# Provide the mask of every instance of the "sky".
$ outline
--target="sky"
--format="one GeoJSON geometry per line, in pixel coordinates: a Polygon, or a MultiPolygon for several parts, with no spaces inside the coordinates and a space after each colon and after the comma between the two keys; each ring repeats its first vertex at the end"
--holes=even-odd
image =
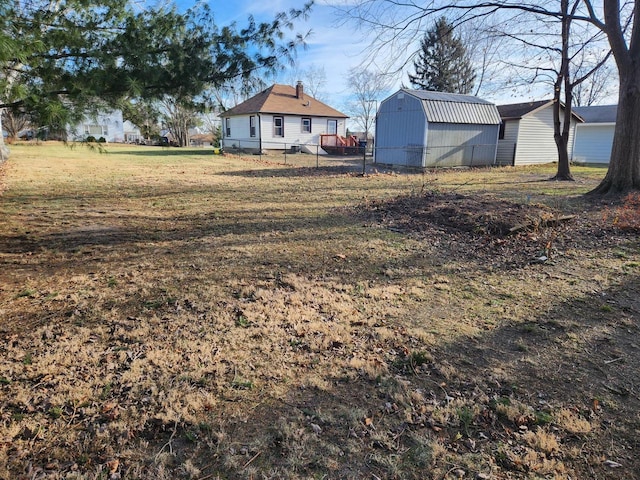
{"type": "MultiPolygon", "coordinates": [[[[355,33],[353,28],[338,25],[340,19],[333,6],[341,0],[316,0],[309,17],[307,21],[297,21],[295,30],[291,33],[312,31],[306,42],[306,48],[297,50],[297,68],[301,71],[311,67],[324,68],[327,84],[324,88],[327,92],[327,103],[340,110],[345,107],[350,92],[347,83],[348,69],[359,66],[362,61],[362,53],[366,43],[361,34],[355,33]]],[[[271,21],[277,13],[301,6],[302,0],[209,0],[208,3],[214,13],[217,25],[223,26],[235,21],[241,28],[250,14],[258,21],[271,21]]],[[[276,83],[290,84],[294,82],[290,69],[272,81],[276,83]]],[[[195,0],[179,0],[178,4],[182,9],[195,5],[195,0]]],[[[397,85],[393,86],[392,91],[400,85],[402,79],[398,78],[397,85]]]]}
{"type": "MultiPolygon", "coordinates": [[[[334,6],[344,4],[345,0],[316,0],[307,21],[298,21],[293,33],[311,31],[306,49],[299,49],[297,69],[302,71],[310,67],[324,68],[327,83],[322,100],[334,107],[349,114],[347,105],[350,91],[347,81],[348,72],[350,68],[362,66],[366,48],[371,39],[363,38],[363,34],[356,29],[354,24],[343,24],[334,6]]],[[[276,13],[294,8],[299,8],[304,0],[200,0],[207,2],[213,11],[217,25],[223,26],[236,21],[240,28],[251,14],[257,22],[273,20],[276,13]]],[[[549,86],[523,86],[516,88],[504,88],[500,91],[494,91],[479,96],[496,103],[513,103],[550,98],[553,94],[549,86]]],[[[408,85],[407,71],[393,75],[389,95],[401,87],[403,82],[408,85]]],[[[286,71],[277,78],[266,82],[293,84],[296,79],[291,71],[286,71]]],[[[175,0],[180,8],[188,8],[196,5],[196,0],[175,0]]],[[[403,61],[413,52],[405,50],[392,53],[403,61]]],[[[417,50],[420,38],[417,38],[415,47],[417,50]]],[[[504,87],[504,79],[497,83],[504,87]]]]}
{"type": "MultiPolygon", "coordinates": [[[[362,60],[362,52],[366,44],[359,34],[355,34],[352,28],[338,25],[339,17],[333,7],[336,3],[329,0],[316,0],[308,20],[297,22],[295,32],[310,33],[304,49],[299,49],[297,53],[298,69],[303,70],[311,66],[324,69],[327,82],[326,90],[330,89],[331,95],[339,97],[336,108],[345,102],[350,92],[346,80],[350,68],[358,66],[362,60]]],[[[242,25],[250,14],[258,21],[269,21],[278,12],[300,7],[303,2],[292,0],[233,0],[229,1],[211,0],[209,4],[215,13],[218,25],[224,25],[234,21],[242,25]]],[[[275,80],[279,83],[292,83],[292,71],[288,70],[275,80]]]]}

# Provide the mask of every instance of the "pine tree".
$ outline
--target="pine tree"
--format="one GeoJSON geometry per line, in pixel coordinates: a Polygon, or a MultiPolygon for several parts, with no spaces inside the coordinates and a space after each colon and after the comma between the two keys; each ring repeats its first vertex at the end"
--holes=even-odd
{"type": "Polygon", "coordinates": [[[453,35],[453,26],[442,16],[436,22],[433,29],[426,32],[421,42],[421,49],[414,63],[415,74],[409,74],[409,79],[412,87],[425,90],[453,93],[469,94],[473,88],[475,76],[465,47],[460,38],[453,35]]]}

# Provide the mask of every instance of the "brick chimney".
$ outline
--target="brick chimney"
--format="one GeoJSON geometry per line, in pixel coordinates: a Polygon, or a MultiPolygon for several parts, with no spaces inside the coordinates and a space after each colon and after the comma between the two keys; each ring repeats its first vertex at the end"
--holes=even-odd
{"type": "Polygon", "coordinates": [[[304,95],[303,85],[302,81],[297,81],[296,88],[296,98],[299,99],[303,99],[304,95]]]}

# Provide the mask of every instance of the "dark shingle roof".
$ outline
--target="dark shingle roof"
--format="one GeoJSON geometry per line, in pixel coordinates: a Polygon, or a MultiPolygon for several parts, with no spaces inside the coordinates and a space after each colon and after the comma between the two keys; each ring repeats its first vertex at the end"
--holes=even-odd
{"type": "Polygon", "coordinates": [[[347,118],[348,116],[304,93],[301,98],[296,98],[296,88],[286,85],[275,84],[233,108],[223,113],[222,116],[232,116],[259,113],[286,114],[347,118]]]}
{"type": "MultiPolygon", "coordinates": [[[[540,101],[536,101],[521,103],[502,105],[497,106],[502,120],[512,120],[519,119],[537,110],[554,104],[554,100],[542,100],[540,101]]],[[[574,108],[572,111],[572,117],[574,117],[581,122],[583,121],[582,117],[578,114],[574,108]]],[[[564,109],[564,103],[561,102],[561,108],[564,109]]]]}
{"type": "Polygon", "coordinates": [[[539,101],[502,105],[498,105],[498,110],[502,119],[519,119],[528,114],[542,107],[553,103],[553,100],[543,100],[539,101]]]}
{"type": "Polygon", "coordinates": [[[617,105],[601,105],[599,106],[594,106],[574,107],[573,110],[584,119],[585,123],[615,123],[617,116],[617,105]]]}

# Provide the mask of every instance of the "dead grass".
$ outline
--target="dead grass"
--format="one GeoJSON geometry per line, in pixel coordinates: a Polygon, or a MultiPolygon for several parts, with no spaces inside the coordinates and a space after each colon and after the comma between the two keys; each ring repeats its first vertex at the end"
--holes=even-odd
{"type": "Polygon", "coordinates": [[[580,195],[594,187],[605,171],[575,167],[576,183],[548,182],[553,166],[512,169],[438,171],[413,174],[378,171],[362,177],[341,168],[292,168],[264,159],[210,156],[207,151],[111,146],[106,154],[50,144],[12,146],[12,159],[3,166],[0,202],[0,349],[0,478],[187,478],[196,479],[231,478],[493,478],[638,478],[639,397],[637,383],[640,249],[634,232],[605,219],[625,203],[588,201],[580,195]],[[506,234],[511,224],[526,224],[517,234],[506,234]],[[547,222],[571,214],[570,222],[547,222]]]}

